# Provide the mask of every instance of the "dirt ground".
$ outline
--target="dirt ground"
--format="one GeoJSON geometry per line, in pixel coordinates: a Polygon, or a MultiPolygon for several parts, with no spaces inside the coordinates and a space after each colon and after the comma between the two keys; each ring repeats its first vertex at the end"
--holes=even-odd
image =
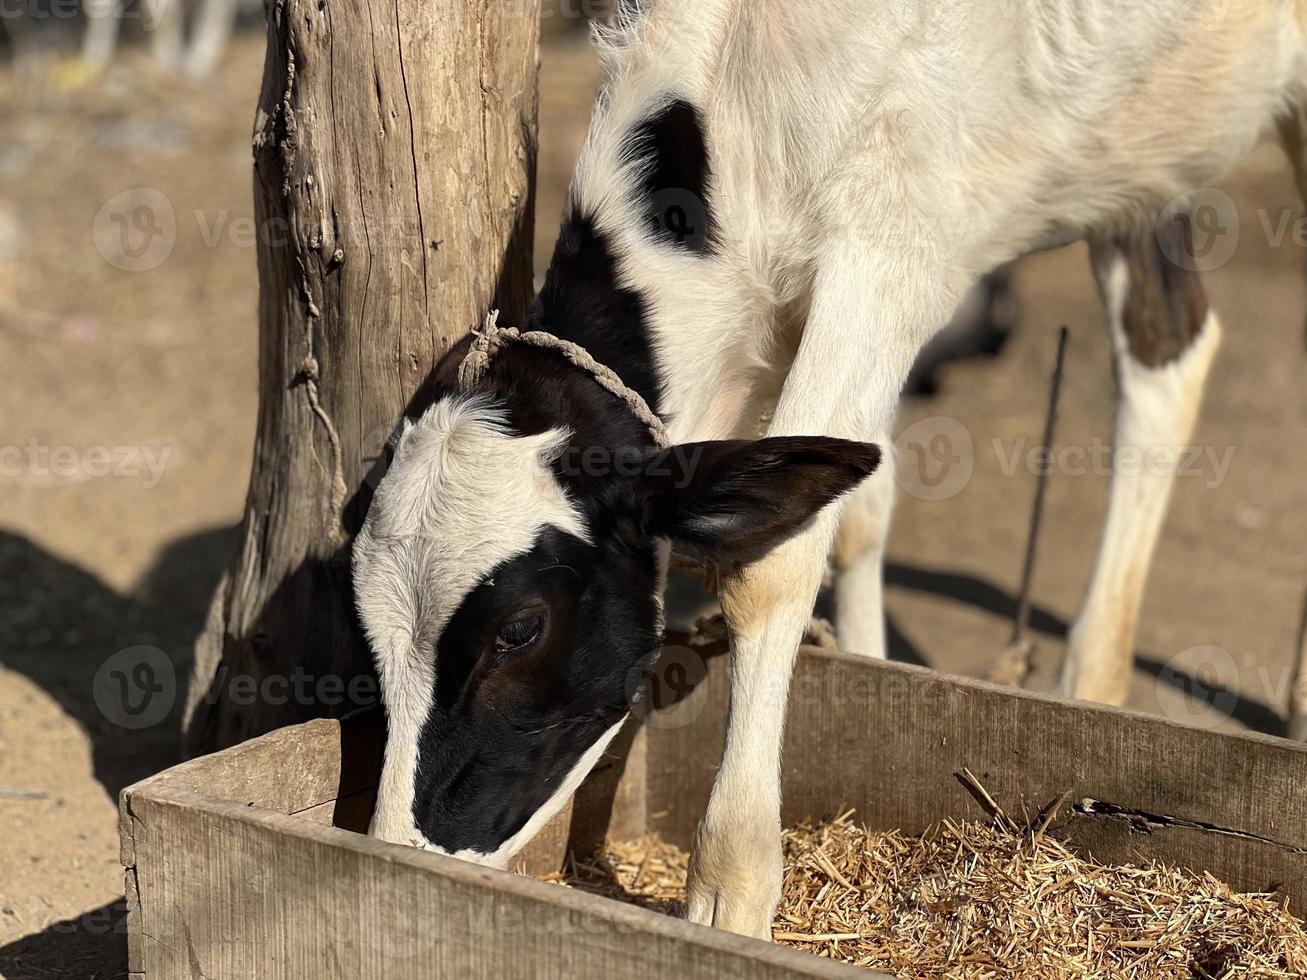
{"type": "MultiPolygon", "coordinates": [[[[175,761],[176,717],[136,731],[111,721],[101,706],[115,693],[111,655],[134,645],[156,646],[175,667],[178,688],[215,581],[232,554],[249,468],[256,408],[255,254],[245,224],[252,215],[249,133],[261,67],[261,37],[239,37],[217,78],[198,85],[162,76],[134,53],[93,85],[57,62],[22,77],[0,68],[0,447],[0,699],[0,977],[120,977],[126,969],[114,802],[121,787],[175,761]],[[123,254],[101,212],[117,195],[137,188],[136,200],[165,202],[176,241],[167,257],[123,254]]],[[[1303,216],[1280,152],[1266,146],[1222,185],[1239,205],[1239,247],[1206,281],[1227,330],[1196,439],[1206,461],[1180,481],[1144,607],[1131,706],[1229,730],[1280,732],[1307,578],[1307,487],[1303,248],[1279,223],[1303,216]]],[[[1061,445],[1092,450],[1109,438],[1113,391],[1105,327],[1080,246],[1030,258],[1019,267],[1020,327],[1001,358],[951,367],[939,397],[904,406],[900,465],[923,468],[925,480],[901,496],[890,548],[888,603],[895,656],[952,672],[980,675],[1006,643],[1034,479],[1020,454],[1038,439],[1057,325],[1072,328],[1061,445]],[[949,499],[926,500],[939,433],[948,433],[949,499]]],[[[1048,684],[1090,570],[1105,502],[1107,475],[1068,465],[1053,476],[1035,595],[1039,686],[1048,684]]],[[[584,44],[552,43],[544,65],[539,262],[545,262],[594,85],[594,62],[584,44]]]]}

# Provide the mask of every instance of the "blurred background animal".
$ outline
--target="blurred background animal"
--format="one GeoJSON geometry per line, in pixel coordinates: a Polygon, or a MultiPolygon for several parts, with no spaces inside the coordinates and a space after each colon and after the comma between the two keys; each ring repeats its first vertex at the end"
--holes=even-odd
{"type": "Polygon", "coordinates": [[[93,74],[103,71],[114,60],[124,42],[145,42],[154,60],[165,69],[199,79],[213,72],[239,24],[262,27],[263,0],[82,0],[80,6],[53,0],[30,0],[25,4],[9,5],[0,21],[0,39],[15,58],[33,54],[36,50],[77,51],[84,68],[93,74]]]}

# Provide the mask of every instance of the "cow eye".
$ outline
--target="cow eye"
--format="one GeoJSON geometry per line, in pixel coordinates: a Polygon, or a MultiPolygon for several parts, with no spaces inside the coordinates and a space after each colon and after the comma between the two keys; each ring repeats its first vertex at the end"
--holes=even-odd
{"type": "Polygon", "coordinates": [[[541,613],[534,612],[519,616],[505,623],[500,629],[495,638],[495,647],[497,652],[506,653],[520,650],[536,642],[543,631],[544,617],[541,613]]]}

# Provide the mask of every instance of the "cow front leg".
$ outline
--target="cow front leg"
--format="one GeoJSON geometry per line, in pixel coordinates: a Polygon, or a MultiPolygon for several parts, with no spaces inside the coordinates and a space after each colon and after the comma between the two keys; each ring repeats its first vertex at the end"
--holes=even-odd
{"type": "Polygon", "coordinates": [[[759,938],[770,939],[773,915],[779,898],[782,877],[779,773],[782,741],[792,666],[804,631],[808,627],[836,522],[834,505],[819,515],[812,527],[764,559],[725,580],[720,598],[731,635],[732,688],[726,747],[707,811],[698,830],[691,858],[688,915],[692,921],[759,938]]]}
{"type": "MultiPolygon", "coordinates": [[[[726,746],[707,810],[700,825],[691,857],[687,909],[690,920],[761,938],[769,938],[782,880],[780,763],[790,679],[795,656],[810,617],[843,506],[842,500],[819,511],[803,531],[725,580],[721,600],[731,635],[732,682],[726,746]]],[[[956,301],[939,279],[911,275],[903,260],[888,266],[856,256],[841,256],[826,264],[817,278],[811,315],[797,356],[779,401],[768,436],[816,435],[869,440],[891,428],[898,396],[916,354],[956,301]],[[919,288],[904,290],[905,281],[919,288]]]]}

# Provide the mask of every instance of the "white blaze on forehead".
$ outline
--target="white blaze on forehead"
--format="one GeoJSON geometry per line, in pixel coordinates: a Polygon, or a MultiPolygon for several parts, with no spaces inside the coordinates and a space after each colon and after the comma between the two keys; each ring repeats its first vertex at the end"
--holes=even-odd
{"type": "Polygon", "coordinates": [[[353,550],[356,603],[380,673],[390,730],[373,834],[402,843],[415,834],[411,809],[420,730],[430,712],[435,680],[434,646],[450,618],[468,593],[498,565],[531,549],[543,527],[554,527],[588,541],[586,524],[557,481],[549,465],[563,447],[569,434],[556,430],[533,436],[514,436],[509,429],[502,409],[479,399],[456,397],[439,401],[401,435],[390,469],[379,485],[353,550]]]}

